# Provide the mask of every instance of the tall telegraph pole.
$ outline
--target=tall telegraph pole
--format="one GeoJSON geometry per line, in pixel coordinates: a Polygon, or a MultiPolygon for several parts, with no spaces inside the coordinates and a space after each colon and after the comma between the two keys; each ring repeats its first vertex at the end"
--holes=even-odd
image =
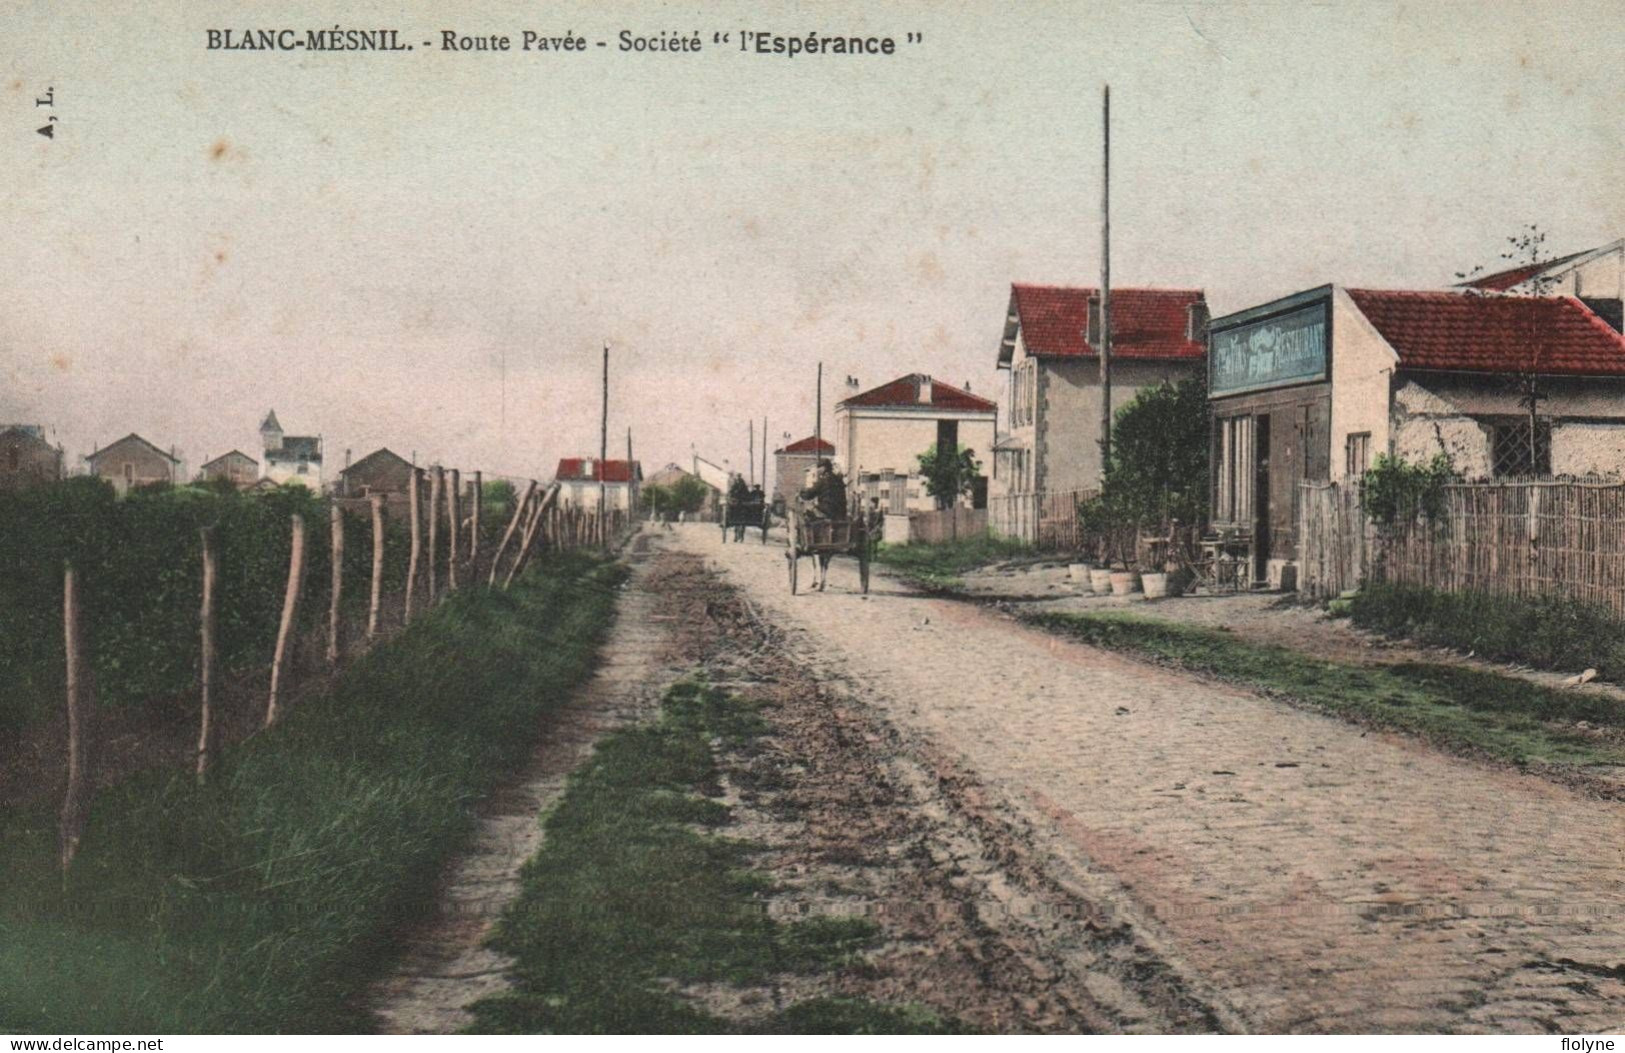
{"type": "Polygon", "coordinates": [[[1110,264],[1110,223],[1109,200],[1110,146],[1110,107],[1109,84],[1103,91],[1103,151],[1101,231],[1102,243],[1099,315],[1099,368],[1102,393],[1101,446],[1101,480],[1104,485],[1111,449],[1111,432],[1112,412],[1111,385],[1110,264]]]}
{"type": "Polygon", "coordinates": [[[605,478],[606,474],[604,462],[607,458],[607,420],[609,369],[609,349],[606,342],[603,351],[601,432],[600,458],[598,467],[600,479],[599,516],[603,518],[607,509],[607,490],[605,478]]]}

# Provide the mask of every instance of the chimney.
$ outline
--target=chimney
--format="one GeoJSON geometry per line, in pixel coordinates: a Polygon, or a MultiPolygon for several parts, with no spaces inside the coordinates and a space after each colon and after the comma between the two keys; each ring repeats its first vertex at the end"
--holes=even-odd
{"type": "Polygon", "coordinates": [[[344,461],[344,467],[346,471],[351,467],[352,459],[352,452],[351,448],[345,448],[344,461]]]}
{"type": "Polygon", "coordinates": [[[1210,315],[1204,299],[1199,299],[1189,304],[1187,308],[1187,340],[1193,342],[1205,342],[1207,337],[1210,315]]]}
{"type": "Polygon", "coordinates": [[[925,374],[917,374],[917,381],[918,385],[917,392],[917,400],[919,404],[926,405],[930,404],[932,399],[932,381],[930,376],[925,374]]]}
{"type": "Polygon", "coordinates": [[[594,479],[594,462],[592,458],[583,459],[583,470],[585,477],[589,480],[594,479]]]}

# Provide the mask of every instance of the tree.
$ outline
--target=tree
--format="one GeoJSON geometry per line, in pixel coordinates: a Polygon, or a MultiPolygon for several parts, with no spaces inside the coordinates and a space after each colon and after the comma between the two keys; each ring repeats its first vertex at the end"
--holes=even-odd
{"type": "Polygon", "coordinates": [[[917,457],[920,473],[925,477],[927,494],[935,499],[939,509],[951,508],[959,497],[973,495],[975,480],[980,472],[980,463],[975,460],[974,452],[960,445],[953,449],[940,445],[929,449],[917,457]]]}
{"type": "Polygon", "coordinates": [[[648,484],[642,488],[641,499],[657,516],[674,515],[681,513],[694,514],[704,506],[711,489],[696,477],[686,473],[669,485],[648,484]]]}
{"type": "Polygon", "coordinates": [[[1197,374],[1175,385],[1168,383],[1140,390],[1133,400],[1116,412],[1102,492],[1078,504],[1079,528],[1088,550],[1104,549],[1103,557],[1130,560],[1140,531],[1148,526],[1166,530],[1176,521],[1190,526],[1206,522],[1208,507],[1210,422],[1205,375],[1197,374]]]}
{"type": "MultiPolygon", "coordinates": [[[[1509,383],[1518,396],[1518,404],[1528,415],[1528,474],[1541,474],[1541,417],[1538,405],[1549,397],[1542,389],[1543,369],[1546,365],[1546,336],[1540,299],[1552,295],[1559,281],[1555,276],[1533,273],[1517,284],[1526,285],[1532,295],[1515,298],[1522,301],[1521,322],[1523,349],[1515,371],[1509,378],[1509,383]]],[[[1529,224],[1506,238],[1507,249],[1500,254],[1503,266],[1510,264],[1513,268],[1536,270],[1553,261],[1544,248],[1546,233],[1536,224],[1529,224]]],[[[1485,270],[1482,264],[1464,272],[1455,273],[1470,295],[1486,297],[1494,294],[1495,290],[1485,290],[1469,284],[1485,270]]],[[[1492,474],[1497,469],[1492,446],[1492,474]]],[[[1550,472],[1549,449],[1545,467],[1550,472]]]]}

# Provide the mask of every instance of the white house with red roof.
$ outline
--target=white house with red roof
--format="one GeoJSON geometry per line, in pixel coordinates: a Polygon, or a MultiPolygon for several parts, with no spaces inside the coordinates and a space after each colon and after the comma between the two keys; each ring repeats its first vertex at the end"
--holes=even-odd
{"type": "MultiPolygon", "coordinates": [[[[1102,469],[1099,441],[1103,397],[1099,374],[1099,294],[1096,288],[1013,284],[996,367],[1009,371],[1007,434],[1000,436],[992,484],[997,493],[1033,493],[1097,488],[1102,469]]],[[[1112,408],[1127,405],[1142,388],[1183,379],[1200,371],[1206,352],[1207,307],[1203,290],[1112,288],[1111,295],[1112,408]]]]}
{"type": "Polygon", "coordinates": [[[635,509],[643,478],[640,462],[623,460],[587,458],[563,458],[558,463],[554,480],[560,487],[558,501],[561,506],[583,508],[595,513],[599,506],[601,483],[607,510],[624,512],[635,509]]]}
{"type": "Polygon", "coordinates": [[[1214,420],[1212,523],[1250,536],[1261,576],[1276,580],[1280,569],[1295,559],[1299,483],[1358,477],[1383,453],[1416,462],[1444,453],[1465,478],[1583,475],[1619,476],[1625,469],[1625,337],[1577,298],[1496,295],[1474,290],[1420,291],[1353,289],[1328,284],[1211,321],[1208,386],[1214,420]],[[1536,395],[1536,419],[1531,422],[1529,392],[1536,395]]]}
{"type": "Polygon", "coordinates": [[[808,436],[775,450],[775,482],[772,498],[789,506],[797,499],[799,491],[809,485],[809,473],[813,471],[819,458],[833,459],[836,452],[835,444],[828,440],[813,436],[808,436]]]}
{"type": "MultiPolygon", "coordinates": [[[[997,404],[968,390],[916,373],[848,397],[835,405],[835,465],[846,477],[849,487],[861,500],[879,499],[881,510],[897,514],[935,509],[936,505],[918,471],[918,456],[934,448],[968,448],[986,469],[996,437],[997,404]]],[[[986,499],[984,486],[977,489],[986,499]]]]}
{"type": "Polygon", "coordinates": [[[1567,296],[1577,298],[1617,330],[1625,329],[1625,237],[1602,246],[1564,256],[1473,277],[1457,286],[1482,291],[1528,296],[1567,296]]]}

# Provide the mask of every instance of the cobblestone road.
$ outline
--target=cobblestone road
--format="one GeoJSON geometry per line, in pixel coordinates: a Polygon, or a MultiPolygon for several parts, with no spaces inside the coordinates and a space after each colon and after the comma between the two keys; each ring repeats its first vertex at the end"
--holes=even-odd
{"type": "Polygon", "coordinates": [[[977,773],[986,788],[1046,831],[1057,855],[1117,888],[1120,908],[1163,939],[1178,966],[1202,978],[1250,1028],[1271,1031],[1440,1031],[1597,1032],[1625,1026],[1625,806],[1593,800],[1535,777],[1451,757],[1400,737],[1382,735],[1253,695],[1054,638],[972,605],[924,598],[879,575],[868,599],[856,594],[856,566],[837,561],[826,594],[789,596],[782,546],[719,544],[716,527],[680,530],[680,544],[707,556],[724,575],[901,729],[924,738],[977,773]]]}

